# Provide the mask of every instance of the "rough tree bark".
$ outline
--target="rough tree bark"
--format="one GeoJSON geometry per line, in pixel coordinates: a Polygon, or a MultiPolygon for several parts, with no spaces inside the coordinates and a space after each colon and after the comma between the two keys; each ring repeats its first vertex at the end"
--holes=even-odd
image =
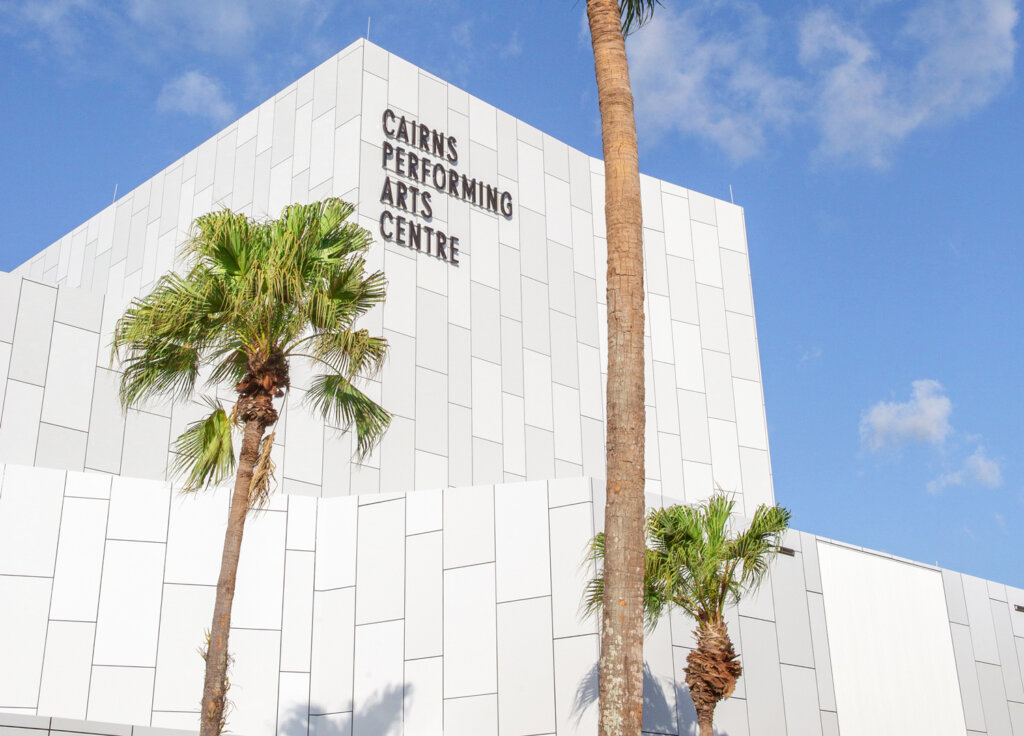
{"type": "Polygon", "coordinates": [[[695,633],[697,648],[691,651],[687,657],[686,680],[697,715],[701,736],[713,736],[713,713],[718,702],[731,696],[742,672],[724,620],[704,625],[699,625],[695,633]]]}
{"type": "Polygon", "coordinates": [[[608,357],[606,451],[607,496],[605,514],[604,589],[601,632],[599,726],[600,736],[640,736],[642,722],[643,690],[644,433],[644,304],[641,202],[634,109],[618,0],[587,0],[587,13],[591,32],[600,109],[605,170],[605,212],[607,236],[607,293],[608,357]]]}
{"type": "Polygon", "coordinates": [[[239,399],[238,416],[244,423],[244,431],[223,549],[221,566],[206,658],[206,665],[201,715],[200,736],[219,736],[223,727],[229,656],[228,642],[230,630],[231,613],[244,526],[249,508],[249,491],[254,468],[258,458],[260,443],[266,428],[276,416],[271,397],[264,395],[239,399]]]}

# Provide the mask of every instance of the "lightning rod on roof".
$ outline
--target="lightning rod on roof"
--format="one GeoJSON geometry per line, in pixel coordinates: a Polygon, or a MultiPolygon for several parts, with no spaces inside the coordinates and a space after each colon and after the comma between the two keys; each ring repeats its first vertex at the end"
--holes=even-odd
{"type": "Polygon", "coordinates": [[[370,34],[370,32],[371,16],[368,16],[367,27],[366,36],[366,40],[369,40],[370,34]]]}
{"type": "Polygon", "coordinates": [[[731,202],[734,204],[733,190],[731,184],[729,184],[730,198],[731,202]]]}
{"type": "Polygon", "coordinates": [[[118,186],[116,182],[113,196],[112,203],[116,202],[117,190],[118,186]]]}

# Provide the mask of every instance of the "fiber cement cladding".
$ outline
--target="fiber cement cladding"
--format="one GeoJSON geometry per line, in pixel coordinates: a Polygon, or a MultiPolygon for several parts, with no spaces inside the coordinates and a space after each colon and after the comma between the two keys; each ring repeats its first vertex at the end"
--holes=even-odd
{"type": "MultiPolygon", "coordinates": [[[[370,43],[358,41],[15,270],[18,278],[0,281],[0,367],[11,357],[0,427],[0,461],[163,479],[169,442],[203,407],[151,405],[124,415],[114,400],[118,366],[109,362],[110,329],[130,299],[147,291],[168,268],[194,217],[223,205],[257,216],[277,215],[285,204],[336,195],[358,203],[359,222],[378,236],[369,261],[389,278],[388,302],[364,322],[392,344],[389,365],[369,390],[396,416],[380,450],[362,466],[349,466],[350,440],[305,413],[300,404],[309,371],[293,370],[293,391],[277,433],[279,473],[285,492],[329,496],[603,474],[605,340],[603,165],[370,43]],[[459,265],[383,240],[379,233],[385,175],[402,182],[393,159],[384,170],[382,115],[387,108],[458,141],[458,163],[450,168],[510,194],[511,217],[430,187],[433,228],[459,238],[459,265]],[[67,391],[70,376],[86,391],[67,391]]],[[[647,294],[647,483],[652,494],[694,502],[716,486],[739,493],[747,510],[773,498],[749,268],[741,207],[642,176],[647,294]]]]}
{"type": "MultiPolygon", "coordinates": [[[[233,615],[230,729],[246,736],[465,736],[592,735],[596,733],[597,623],[578,614],[587,568],[580,566],[586,544],[603,520],[603,483],[582,478],[336,498],[279,495],[247,524],[233,615]]],[[[196,730],[203,664],[196,650],[209,623],[228,503],[227,491],[184,496],[163,482],[8,465],[0,469],[0,709],[45,732],[1,728],[3,736],[45,736],[47,719],[89,719],[90,724],[55,722],[51,730],[132,736],[128,727],[105,727],[95,722],[196,730]]],[[[728,611],[728,626],[745,668],[736,693],[715,711],[722,736],[948,736],[959,733],[1024,736],[1024,612],[1024,591],[791,531],[784,542],[795,554],[778,558],[761,593],[728,611]]],[[[693,736],[695,716],[682,674],[694,623],[675,612],[645,638],[645,732],[693,736]]]]}

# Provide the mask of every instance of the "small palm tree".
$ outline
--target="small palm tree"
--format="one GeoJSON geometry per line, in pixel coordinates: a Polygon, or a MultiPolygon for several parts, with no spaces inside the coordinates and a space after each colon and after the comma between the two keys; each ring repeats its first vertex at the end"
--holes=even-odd
{"type": "MultiPolygon", "coordinates": [[[[743,595],[755,591],[765,578],[790,519],[790,512],[779,506],[758,506],[747,529],[737,533],[730,529],[734,500],[720,491],[697,506],[673,506],[649,511],[646,523],[647,544],[644,575],[644,611],[648,628],[653,628],[664,611],[677,606],[696,621],[696,648],[687,656],[686,681],[697,713],[700,736],[713,736],[713,714],[717,703],[731,695],[742,670],[728,633],[724,612],[725,606],[737,604],[743,595]]],[[[603,572],[589,582],[584,602],[588,614],[601,608],[604,583],[603,572]]],[[[605,537],[599,533],[591,542],[588,560],[598,562],[604,559],[605,537]]]]}
{"type": "Polygon", "coordinates": [[[354,207],[335,198],[316,203],[286,207],[279,219],[261,223],[225,209],[196,219],[193,238],[183,248],[186,274],[166,273],[147,297],[133,300],[115,327],[112,352],[123,364],[119,398],[126,409],[154,396],[190,401],[202,372],[210,388],[232,386],[236,397],[230,412],[215,399],[207,399],[212,413],[188,427],[176,442],[172,473],[184,476],[186,492],[210,487],[227,478],[236,467],[232,433],[239,430],[241,441],[208,645],[201,715],[201,736],[218,735],[224,726],[230,620],[244,525],[249,510],[264,505],[271,491],[273,430],[279,416],[273,400],[286,396],[290,388],[289,363],[294,358],[308,359],[316,367],[305,401],[334,427],[355,430],[358,457],[366,456],[386,430],[392,416],[355,386],[356,379],[371,377],[379,370],[387,352],[387,342],[353,326],[358,318],[384,299],[386,283],[382,272],[367,273],[364,255],[372,240],[369,232],[347,221],[354,207]]]}

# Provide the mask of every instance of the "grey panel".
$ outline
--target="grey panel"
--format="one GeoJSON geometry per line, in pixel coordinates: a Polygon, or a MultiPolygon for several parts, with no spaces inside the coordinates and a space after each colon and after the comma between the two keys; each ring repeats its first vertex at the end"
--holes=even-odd
{"type": "Polygon", "coordinates": [[[821,711],[820,716],[822,732],[823,736],[840,736],[838,717],[837,713],[829,711],[821,711]]]}
{"type": "Polygon", "coordinates": [[[1024,684],[1021,677],[1021,672],[1011,624],[1011,608],[1006,602],[995,600],[990,600],[993,621],[996,632],[996,637],[1005,690],[1007,699],[1024,703],[1024,684]]]}
{"type": "Polygon", "coordinates": [[[988,736],[1013,736],[1008,707],[999,666],[978,662],[977,670],[985,716],[988,736]]]}
{"type": "Polygon", "coordinates": [[[808,593],[807,598],[815,664],[815,671],[818,688],[820,707],[827,710],[835,710],[836,706],[834,694],[834,686],[832,673],[823,595],[815,593],[808,593]]]}
{"type": "Polygon", "coordinates": [[[994,626],[991,615],[987,581],[972,576],[964,575],[962,577],[975,660],[996,665],[1000,664],[994,626]]]}
{"type": "Polygon", "coordinates": [[[443,373],[447,373],[448,361],[448,324],[447,297],[423,288],[417,288],[416,364],[443,373]]]}
{"type": "Polygon", "coordinates": [[[521,323],[516,320],[503,317],[501,321],[502,361],[502,391],[521,397],[524,395],[521,323]]]}
{"type": "Polygon", "coordinates": [[[104,300],[103,296],[83,289],[63,287],[58,290],[55,317],[55,321],[95,332],[100,332],[104,300]]]}
{"type": "Polygon", "coordinates": [[[182,730],[142,726],[132,726],[132,736],[181,736],[195,732],[182,730]]]}
{"type": "Polygon", "coordinates": [[[57,289],[28,281],[24,281],[21,290],[8,377],[40,386],[44,385],[50,346],[50,340],[56,303],[57,289]]]}
{"type": "MultiPolygon", "coordinates": [[[[721,736],[747,736],[751,733],[748,722],[747,705],[745,700],[734,696],[719,703],[715,710],[714,719],[715,731],[721,736]]],[[[680,733],[688,736],[696,731],[681,730],[680,733]]]]}
{"type": "Polygon", "coordinates": [[[117,393],[119,374],[99,367],[96,373],[86,459],[86,468],[104,471],[116,474],[120,472],[125,419],[120,407],[117,393]]]}
{"type": "Polygon", "coordinates": [[[807,667],[814,667],[814,660],[801,553],[794,557],[779,555],[774,562],[771,573],[771,581],[775,606],[775,618],[777,630],[780,662],[807,667]]]}
{"type": "Polygon", "coordinates": [[[942,570],[943,583],[949,618],[951,622],[967,625],[969,621],[963,586],[960,574],[949,570],[942,570]]]}
{"type": "Polygon", "coordinates": [[[951,635],[965,718],[967,728],[980,731],[985,731],[985,720],[978,678],[974,660],[970,631],[966,625],[956,624],[951,624],[951,635]]]}
{"type": "Polygon", "coordinates": [[[20,277],[6,273],[0,273],[0,342],[12,342],[13,340],[18,312],[18,304],[22,281],[20,277]]]}
{"type": "Polygon", "coordinates": [[[775,628],[773,623],[741,615],[740,623],[744,654],[743,658],[744,676],[747,680],[746,687],[748,714],[751,723],[757,724],[756,733],[760,736],[786,736],[785,714],[783,707],[783,696],[775,628]]]}
{"type": "Polygon", "coordinates": [[[570,147],[569,151],[570,189],[571,205],[591,212],[591,185],[590,162],[589,157],[570,147]]]}
{"type": "Polygon", "coordinates": [[[594,347],[599,345],[600,335],[596,305],[597,305],[596,283],[594,279],[581,274],[577,273],[574,276],[576,301],[575,312],[577,320],[577,333],[579,342],[594,347]]]}
{"type": "Polygon", "coordinates": [[[472,356],[485,359],[494,363],[500,363],[502,359],[501,350],[499,291],[474,281],[471,285],[472,297],[471,319],[472,329],[472,356]]]}
{"type": "Polygon", "coordinates": [[[819,706],[816,688],[814,671],[808,668],[782,664],[781,671],[785,707],[787,736],[822,736],[819,706]]]}
{"type": "Polygon", "coordinates": [[[39,430],[35,460],[37,466],[79,471],[84,470],[88,433],[42,422],[39,426],[39,430]]]}
{"type": "Polygon", "coordinates": [[[449,402],[467,407],[472,406],[471,361],[470,331],[454,325],[449,325],[449,353],[448,366],[449,388],[449,402]]]}
{"type": "Polygon", "coordinates": [[[546,282],[547,278],[546,233],[546,224],[544,216],[528,209],[519,208],[521,275],[546,282]]]}
{"type": "MultiPolygon", "coordinates": [[[[579,371],[577,357],[576,318],[554,311],[550,311],[551,359],[551,373],[552,381],[573,388],[579,389],[579,371]]],[[[558,286],[552,286],[552,290],[556,290],[558,286]]]]}
{"type": "Polygon", "coordinates": [[[500,306],[502,316],[510,317],[520,321],[522,313],[522,299],[520,283],[520,254],[517,249],[501,244],[499,252],[500,306]]]}
{"type": "Polygon", "coordinates": [[[550,355],[550,331],[548,297],[548,290],[545,283],[524,277],[522,281],[523,305],[523,343],[525,348],[539,352],[545,355],[550,355]]]}
{"type": "Polygon", "coordinates": [[[1024,638],[1020,637],[1015,637],[1015,641],[1017,653],[1018,661],[1022,675],[1024,675],[1024,638]]]}
{"type": "Polygon", "coordinates": [[[170,418],[130,409],[127,414],[121,469],[123,475],[131,477],[164,480],[166,473],[167,450],[170,440],[170,418]]]}
{"type": "Polygon", "coordinates": [[[132,216],[129,234],[128,247],[125,263],[125,277],[130,275],[141,269],[146,241],[147,215],[146,211],[140,211],[132,216]]]}
{"type": "Polygon", "coordinates": [[[130,736],[132,727],[128,725],[62,718],[53,718],[51,722],[51,731],[96,734],[107,736],[130,736]]]}
{"type": "Polygon", "coordinates": [[[1024,735],[1024,703],[1009,702],[1009,709],[1011,724],[1014,736],[1020,736],[1024,735]]]}
{"type": "Polygon", "coordinates": [[[110,269],[110,260],[111,254],[109,250],[97,256],[88,282],[83,281],[83,286],[88,288],[95,293],[105,293],[110,269]]]}
{"type": "Polygon", "coordinates": [[[6,726],[22,728],[39,729],[48,730],[51,718],[40,716],[14,713],[0,712],[0,726],[6,726]]]}
{"type": "Polygon", "coordinates": [[[93,242],[86,245],[84,249],[82,269],[76,285],[84,289],[89,289],[91,285],[96,263],[96,257],[95,253],[96,243],[93,242]]]}
{"type": "Polygon", "coordinates": [[[119,202],[115,210],[114,225],[112,244],[109,252],[111,264],[116,264],[125,258],[127,251],[132,210],[132,193],[119,202]]]}
{"type": "MultiPolygon", "coordinates": [[[[472,461],[472,414],[470,410],[450,403],[448,428],[449,434],[449,455],[448,459],[449,475],[449,486],[461,486],[472,485],[473,480],[472,461]]],[[[449,383],[450,391],[453,384],[449,383]]]]}
{"type": "Polygon", "coordinates": [[[801,533],[802,541],[802,560],[803,560],[806,590],[821,593],[822,591],[817,549],[817,539],[814,535],[806,533],[801,533]]]}
{"type": "MultiPolygon", "coordinates": [[[[552,310],[575,317],[575,305],[573,259],[573,248],[549,242],[548,248],[549,282],[549,303],[552,310]]],[[[570,217],[568,211],[564,217],[570,217]]]]}
{"type": "Polygon", "coordinates": [[[581,423],[583,458],[583,474],[590,477],[600,477],[604,472],[605,464],[604,427],[601,421],[582,416],[581,423]]]}
{"type": "Polygon", "coordinates": [[[527,462],[527,477],[533,480],[542,479],[549,479],[555,477],[554,456],[554,441],[552,432],[527,425],[525,429],[527,462]]]}

